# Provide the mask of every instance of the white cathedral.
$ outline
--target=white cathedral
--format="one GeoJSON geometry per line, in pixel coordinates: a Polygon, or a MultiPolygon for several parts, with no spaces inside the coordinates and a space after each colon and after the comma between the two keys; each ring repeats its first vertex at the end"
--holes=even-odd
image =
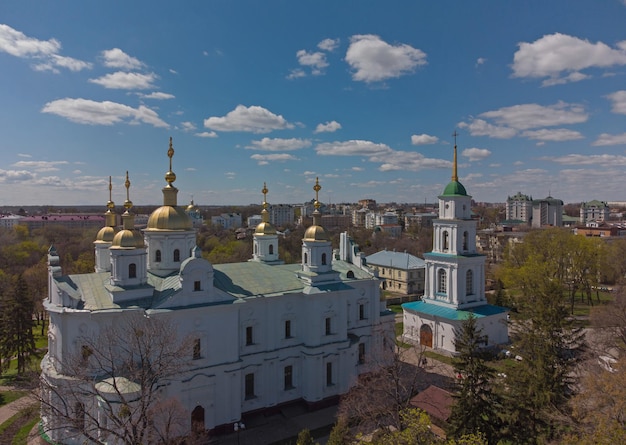
{"type": "MultiPolygon", "coordinates": [[[[152,213],[143,233],[135,228],[129,195],[130,183],[127,172],[125,211],[122,216],[123,227],[118,231],[111,195],[107,205],[106,226],[100,230],[95,241],[95,273],[64,275],[55,248],[51,247],[48,254],[49,292],[45,305],[49,318],[49,349],[42,362],[42,397],[47,407],[42,408],[42,429],[56,443],[91,443],[83,431],[99,427],[90,421],[100,419],[102,426],[124,393],[142,392],[137,382],[106,379],[106,375],[94,375],[89,399],[65,400],[54,389],[73,384],[73,376],[66,374],[71,358],[81,355],[88,360],[82,339],[96,337],[105,329],[137,316],[167,320],[175,326],[180,336],[194,340],[188,356],[193,365],[159,391],[159,397],[176,400],[183,407],[186,417],[184,434],[206,431],[229,431],[248,414],[302,401],[313,408],[334,400],[353,386],[358,376],[375,366],[368,357],[392,344],[394,317],[381,300],[378,280],[346,233],[342,234],[339,249],[333,250],[329,236],[321,224],[318,199],[319,183],[315,184],[316,201],[313,222],[302,239],[302,259],[300,264],[285,264],[279,259],[278,236],[268,217],[265,185],[262,221],[254,232],[252,258],[248,262],[214,265],[202,258],[191,219],[177,203],[176,175],[172,171],[173,146],[170,137],[169,166],[163,191],[163,205],[152,213]]],[[[468,258],[477,275],[474,282],[478,286],[482,273],[477,259],[468,258]]],[[[100,442],[117,443],[104,429],[97,434],[100,442]]],[[[441,266],[432,266],[436,254],[431,254],[430,273],[441,266]]],[[[451,206],[462,204],[460,198],[450,198],[451,206]]],[[[462,226],[472,233],[469,222],[462,226]]]]}
{"type": "Polygon", "coordinates": [[[454,149],[453,168],[451,181],[439,197],[439,218],[433,221],[433,251],[424,255],[426,266],[424,295],[421,301],[407,303],[403,303],[404,338],[414,343],[451,354],[456,353],[455,342],[456,334],[460,331],[462,323],[472,314],[476,319],[478,329],[486,336],[487,346],[508,343],[507,309],[488,304],[485,295],[485,256],[476,252],[476,222],[471,217],[471,197],[467,193],[465,187],[459,182],[457,172],[457,148],[455,143],[454,149]]]}

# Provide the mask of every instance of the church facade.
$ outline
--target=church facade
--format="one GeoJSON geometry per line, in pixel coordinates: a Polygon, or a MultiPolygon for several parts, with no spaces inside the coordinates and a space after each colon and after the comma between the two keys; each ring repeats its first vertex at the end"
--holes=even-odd
{"type": "Polygon", "coordinates": [[[404,338],[409,341],[450,354],[456,353],[455,343],[456,333],[460,331],[462,323],[472,314],[477,320],[477,326],[487,338],[487,346],[508,343],[507,309],[488,304],[485,295],[485,256],[476,252],[476,221],[471,219],[471,198],[457,177],[457,149],[455,144],[452,179],[439,197],[439,218],[433,221],[433,251],[424,255],[426,264],[425,291],[422,300],[403,304],[404,338]]]}
{"type": "MultiPolygon", "coordinates": [[[[138,316],[166,320],[176,327],[178,336],[192,339],[189,357],[192,365],[158,391],[161,398],[174,400],[183,407],[186,417],[184,434],[215,430],[230,430],[248,414],[295,402],[304,402],[314,407],[333,400],[350,389],[360,374],[370,371],[374,362],[367,359],[393,343],[394,316],[381,301],[378,277],[366,264],[347,234],[342,234],[339,249],[333,249],[327,233],[321,225],[317,195],[321,187],[316,182],[316,211],[302,241],[302,261],[298,264],[283,264],[278,255],[278,235],[269,220],[265,201],[261,221],[255,230],[250,262],[215,265],[202,258],[192,222],[182,207],[178,206],[172,162],[174,151],[170,140],[170,166],[163,191],[163,206],[153,212],[143,233],[135,229],[129,196],[130,180],[126,181],[127,198],[121,231],[115,228],[114,204],[109,200],[105,227],[101,229],[94,244],[96,265],[94,274],[64,275],[59,262],[59,254],[52,246],[48,254],[49,294],[44,304],[50,318],[48,352],[42,362],[42,395],[48,408],[42,409],[42,429],[53,441],[61,443],[90,443],[83,431],[101,427],[96,421],[108,415],[107,408],[127,391],[142,392],[137,382],[128,381],[123,385],[102,375],[94,375],[90,399],[62,400],[53,388],[72,384],[72,375],[67,375],[69,359],[85,352],[81,339],[96,336],[107,327],[121,325],[123,320],[138,316]],[[75,421],[69,422],[63,413],[73,415],[75,421]]],[[[117,442],[102,428],[97,434],[100,441],[117,442]]]]}

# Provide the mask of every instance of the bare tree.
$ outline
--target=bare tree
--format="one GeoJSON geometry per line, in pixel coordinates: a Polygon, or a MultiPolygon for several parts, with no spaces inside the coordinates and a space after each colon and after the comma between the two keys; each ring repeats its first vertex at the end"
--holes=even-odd
{"type": "Polygon", "coordinates": [[[179,339],[175,325],[163,319],[152,318],[136,313],[130,316],[120,314],[120,320],[102,327],[98,333],[78,338],[76,342],[76,352],[61,363],[56,363],[53,357],[45,361],[41,381],[42,416],[44,427],[49,434],[71,441],[109,442],[127,444],[160,443],[171,443],[188,431],[188,416],[179,401],[168,396],[167,386],[187,370],[192,357],[193,345],[189,339],[179,339]]]}
{"type": "Polygon", "coordinates": [[[378,429],[403,428],[403,422],[401,413],[410,407],[410,399],[414,394],[428,385],[427,374],[423,368],[426,362],[424,354],[425,348],[420,346],[409,347],[401,341],[397,342],[387,342],[390,346],[370,355],[366,360],[366,364],[370,366],[372,371],[360,376],[356,384],[341,400],[339,407],[338,416],[349,421],[360,432],[370,432],[378,429]]]}

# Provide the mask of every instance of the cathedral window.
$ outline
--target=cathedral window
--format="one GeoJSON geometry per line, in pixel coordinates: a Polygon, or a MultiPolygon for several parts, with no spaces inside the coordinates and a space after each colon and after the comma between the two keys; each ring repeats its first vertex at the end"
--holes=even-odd
{"type": "Polygon", "coordinates": [[[327,362],[326,365],[326,385],[328,386],[332,386],[333,384],[333,367],[331,362],[327,362]]]}
{"type": "Polygon", "coordinates": [[[197,292],[202,290],[201,287],[201,281],[197,280],[199,281],[194,281],[194,291],[197,292]]]}
{"type": "Polygon", "coordinates": [[[131,263],[128,267],[128,272],[129,278],[136,278],[137,276],[137,267],[135,263],[131,263]]]}
{"type": "Polygon", "coordinates": [[[365,362],[365,344],[363,343],[359,343],[358,348],[358,364],[364,364],[365,362]]]}
{"type": "Polygon", "coordinates": [[[250,399],[255,397],[255,390],[254,386],[255,380],[253,372],[245,375],[245,397],[246,399],[250,399]]]}
{"type": "Polygon", "coordinates": [[[76,402],[74,412],[75,410],[75,416],[74,420],[75,426],[79,431],[83,430],[85,426],[85,408],[84,404],[80,402],[76,402]]]}
{"type": "Polygon", "coordinates": [[[325,335],[330,335],[332,334],[331,323],[331,318],[329,317],[328,316],[325,320],[325,335]]]}
{"type": "Polygon", "coordinates": [[[327,260],[326,253],[322,253],[321,259],[321,263],[322,265],[326,265],[327,264],[327,260]]]}
{"type": "Polygon", "coordinates": [[[304,264],[308,264],[308,255],[305,251],[304,256],[304,264]]]}
{"type": "Polygon", "coordinates": [[[447,251],[449,248],[449,235],[447,231],[443,231],[442,238],[442,250],[447,251]]]}
{"type": "Polygon", "coordinates": [[[463,234],[463,250],[466,251],[468,250],[468,237],[469,239],[468,233],[466,230],[463,234]]]}
{"type": "Polygon", "coordinates": [[[365,306],[366,305],[362,303],[360,304],[359,305],[359,320],[362,320],[366,319],[365,306]]]}
{"type": "Polygon", "coordinates": [[[447,292],[447,275],[445,270],[443,269],[439,269],[438,274],[438,281],[437,292],[442,294],[446,294],[447,292]]]}
{"type": "Polygon", "coordinates": [[[161,250],[156,250],[155,255],[155,262],[161,262],[162,260],[161,250]]]}
{"type": "Polygon", "coordinates": [[[292,337],[291,320],[286,320],[285,323],[285,339],[293,338],[292,337]]]}
{"type": "Polygon", "coordinates": [[[284,390],[294,389],[293,388],[293,365],[289,365],[284,367],[284,390]]]}
{"type": "Polygon", "coordinates": [[[473,285],[473,274],[472,270],[468,270],[466,274],[466,295],[472,295],[474,294],[473,285]]]}
{"type": "Polygon", "coordinates": [[[194,340],[193,349],[193,360],[197,360],[201,358],[201,341],[200,339],[196,339],[194,340]]]}
{"type": "Polygon", "coordinates": [[[274,254],[274,248],[273,244],[270,244],[269,247],[269,254],[272,255],[274,254]]]}
{"type": "Polygon", "coordinates": [[[254,344],[253,341],[253,327],[251,326],[247,326],[246,329],[246,346],[249,346],[254,344]]]}
{"type": "Polygon", "coordinates": [[[175,249],[173,253],[173,256],[174,262],[179,262],[180,260],[180,251],[179,249],[175,249]]]}

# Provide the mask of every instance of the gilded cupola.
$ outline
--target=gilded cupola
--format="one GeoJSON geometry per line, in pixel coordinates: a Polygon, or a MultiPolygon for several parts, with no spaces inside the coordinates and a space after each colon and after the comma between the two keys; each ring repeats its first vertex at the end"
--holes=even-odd
{"type": "Polygon", "coordinates": [[[262,222],[256,226],[255,230],[255,234],[260,235],[276,235],[276,230],[269,221],[269,213],[267,209],[268,205],[266,197],[268,190],[265,182],[263,187],[262,192],[264,196],[263,209],[261,213],[262,222]]]}
{"type": "Polygon", "coordinates": [[[115,205],[112,199],[112,187],[111,176],[109,176],[109,200],[106,205],[107,209],[105,216],[105,226],[101,228],[96,237],[96,243],[111,243],[115,235],[115,227],[117,222],[115,213],[113,212],[115,205]]]}
{"type": "Polygon", "coordinates": [[[321,205],[319,201],[319,192],[322,188],[319,184],[318,178],[316,178],[316,182],[313,188],[316,194],[314,205],[315,209],[313,213],[313,224],[306,231],[304,235],[304,240],[309,241],[328,241],[329,238],[325,230],[321,225],[321,214],[319,210],[321,205]]]}
{"type": "Polygon", "coordinates": [[[125,211],[122,217],[123,225],[123,229],[116,234],[113,239],[111,249],[127,249],[144,247],[144,239],[140,231],[134,227],[134,215],[129,212],[133,205],[129,198],[130,181],[127,171],[125,183],[127,198],[124,204],[125,211]]]}
{"type": "Polygon", "coordinates": [[[171,136],[167,153],[169,158],[169,169],[164,176],[167,184],[162,190],[163,194],[163,206],[155,210],[150,216],[147,225],[146,231],[167,230],[189,230],[193,228],[193,224],[191,218],[186,214],[184,209],[177,206],[177,197],[178,189],[172,185],[176,179],[176,175],[172,170],[172,159],[174,152],[171,136]]]}

